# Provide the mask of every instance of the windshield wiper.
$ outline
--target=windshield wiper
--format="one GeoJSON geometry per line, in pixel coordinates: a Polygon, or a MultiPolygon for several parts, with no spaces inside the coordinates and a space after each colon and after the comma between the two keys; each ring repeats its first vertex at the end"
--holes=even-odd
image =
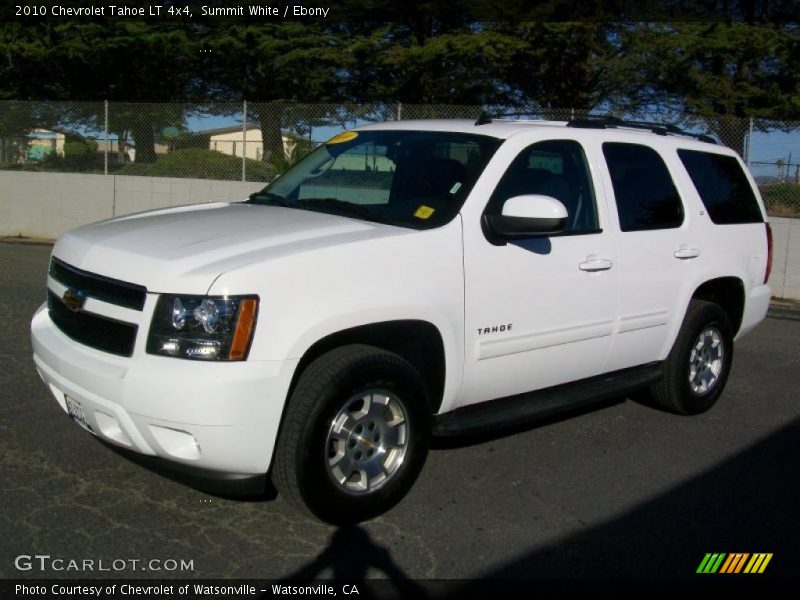
{"type": "Polygon", "coordinates": [[[296,202],[305,206],[324,209],[329,208],[336,212],[347,213],[351,215],[365,218],[372,221],[376,215],[369,209],[364,206],[344,201],[331,197],[325,197],[323,198],[306,198],[300,199],[296,202]]]}
{"type": "Polygon", "coordinates": [[[294,207],[295,203],[287,200],[280,195],[270,192],[260,191],[249,195],[249,202],[256,204],[265,204],[286,207],[294,207]]]}

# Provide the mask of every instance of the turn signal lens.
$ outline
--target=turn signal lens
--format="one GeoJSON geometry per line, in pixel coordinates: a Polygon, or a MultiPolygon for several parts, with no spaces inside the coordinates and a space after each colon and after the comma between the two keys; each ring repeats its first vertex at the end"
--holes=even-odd
{"type": "Polygon", "coordinates": [[[255,320],[257,301],[253,299],[246,299],[241,301],[237,323],[229,355],[229,359],[234,360],[239,360],[245,357],[252,335],[253,327],[255,320]]]}

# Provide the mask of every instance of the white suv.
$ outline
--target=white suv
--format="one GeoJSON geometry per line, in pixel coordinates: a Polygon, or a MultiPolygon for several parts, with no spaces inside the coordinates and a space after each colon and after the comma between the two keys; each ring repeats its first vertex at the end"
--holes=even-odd
{"type": "Polygon", "coordinates": [[[656,402],[667,410],[688,415],[708,410],[721,394],[732,362],[733,342],[763,320],[769,304],[770,232],[757,188],[735,152],[666,126],[598,119],[565,122],[505,121],[483,117],[476,122],[461,120],[405,121],[368,126],[333,137],[274,182],[245,202],[195,205],[131,215],[75,229],[54,246],[47,283],[48,300],[32,318],[32,338],[36,367],[64,411],[101,440],[225,479],[264,482],[269,472],[280,491],[329,521],[359,520],[386,510],[406,493],[422,468],[431,436],[481,431],[649,387],[656,402]]]}

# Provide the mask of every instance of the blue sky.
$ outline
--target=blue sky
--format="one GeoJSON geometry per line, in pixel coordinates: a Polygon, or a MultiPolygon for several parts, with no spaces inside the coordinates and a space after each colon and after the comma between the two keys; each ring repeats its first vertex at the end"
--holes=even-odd
{"type": "Polygon", "coordinates": [[[753,148],[750,169],[754,176],[778,176],[778,169],[775,163],[780,159],[786,164],[791,156],[790,178],[794,178],[796,166],[800,161],[800,128],[790,132],[774,131],[767,133],[754,131],[753,140],[753,148]],[[771,164],[757,164],[762,162],[771,164]]]}

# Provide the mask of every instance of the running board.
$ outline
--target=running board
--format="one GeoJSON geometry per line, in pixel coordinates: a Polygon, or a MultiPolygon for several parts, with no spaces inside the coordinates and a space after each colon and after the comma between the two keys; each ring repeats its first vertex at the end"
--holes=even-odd
{"type": "Polygon", "coordinates": [[[467,406],[434,417],[434,435],[449,436],[483,432],[489,429],[506,427],[536,420],[626,394],[644,387],[660,379],[662,363],[654,362],[645,365],[613,372],[582,380],[467,406]]]}

